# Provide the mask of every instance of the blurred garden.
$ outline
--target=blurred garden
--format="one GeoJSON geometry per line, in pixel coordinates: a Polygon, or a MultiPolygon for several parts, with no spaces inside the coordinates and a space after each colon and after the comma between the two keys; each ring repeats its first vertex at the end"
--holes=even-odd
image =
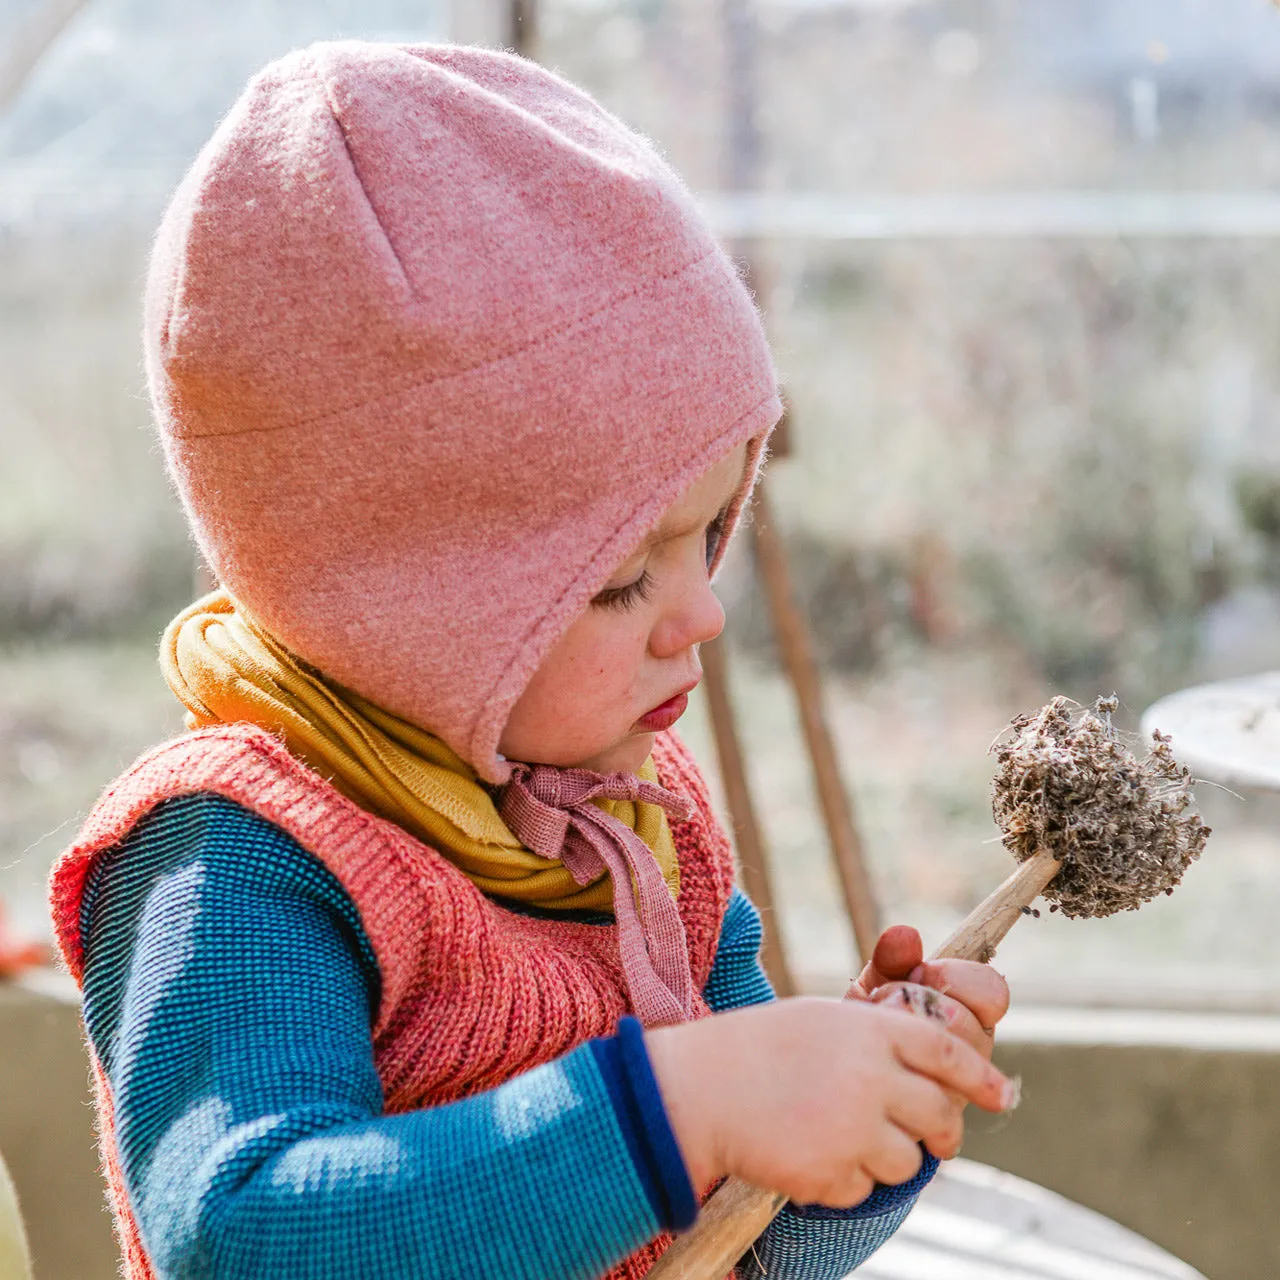
{"type": "MultiPolygon", "coordinates": [[[[231,0],[165,5],[155,0],[0,0],[0,906],[19,940],[47,940],[45,876],[100,790],[143,749],[183,727],[156,663],[157,638],[168,619],[206,585],[149,422],[138,335],[149,240],[167,195],[250,73],[284,50],[324,38],[517,42],[652,137],[684,175],[747,270],[766,318],[788,401],[787,439],[766,479],[792,582],[822,674],[822,697],[882,919],[916,924],[932,944],[1010,870],[990,814],[991,745],[1011,717],[1060,693],[1084,703],[1114,692],[1128,731],[1155,700],[1198,682],[1280,668],[1280,10],[1264,0],[542,0],[536,5],[437,0],[231,0]]],[[[1197,795],[1214,837],[1177,894],[1108,921],[1023,920],[998,953],[1019,1007],[1261,1015],[1280,1013],[1280,796],[1203,783],[1197,795]]],[[[722,574],[729,682],[774,884],[777,926],[800,988],[838,993],[858,965],[797,710],[749,537],[738,539],[722,574]]],[[[1199,1264],[1233,1247],[1234,1222],[1190,1224],[1179,1202],[1162,1242],[1199,1264]]],[[[1091,1177],[1182,1159],[1147,1134],[1112,1158],[1076,1162],[1091,1177]]],[[[682,727],[722,793],[712,726],[700,690],[682,727]]],[[[1185,1165],[1187,1198],[1197,1195],[1204,1142],[1185,1165]]],[[[1124,1220],[1155,1234],[1156,1210],[1124,1220]]],[[[1165,1127],[1199,1142],[1193,1122],[1165,1127]]]]}
{"type": "MultiPolygon", "coordinates": [[[[746,145],[756,214],[747,239],[791,409],[792,456],[776,460],[770,480],[796,586],[825,674],[825,694],[884,914],[943,932],[1002,871],[1007,856],[991,838],[986,747],[1010,716],[1060,692],[1083,701],[1115,690],[1129,725],[1156,696],[1205,677],[1246,672],[1280,661],[1280,307],[1280,216],[1258,201],[1280,177],[1280,18],[1261,0],[1062,4],[1056,0],[759,0],[735,45],[722,7],[693,0],[549,0],[539,7],[538,54],[655,138],[729,227],[735,155],[746,145]],[[752,98],[745,145],[734,82],[749,72],[752,98]],[[1170,216],[1142,225],[1155,192],[1170,216]]],[[[153,660],[158,629],[194,591],[198,572],[149,425],[136,335],[148,238],[164,194],[244,77],[270,53],[315,37],[358,33],[405,38],[440,35],[450,16],[432,5],[241,4],[151,11],[145,0],[96,0],[71,15],[0,115],[0,888],[24,930],[42,932],[44,872],[99,788],[141,748],[181,726],[153,660]]],[[[1280,849],[1263,799],[1204,792],[1215,840],[1182,895],[1135,917],[1082,927],[1043,921],[1012,938],[1001,960],[1028,991],[1174,991],[1179,999],[1276,1002],[1280,849]]],[[[772,855],[782,926],[797,970],[818,987],[838,981],[854,961],[768,619],[744,544],[724,575],[736,702],[772,855]]],[[[17,33],[39,5],[6,0],[0,16],[17,33]]],[[[697,708],[686,729],[714,760],[697,708]]]]}

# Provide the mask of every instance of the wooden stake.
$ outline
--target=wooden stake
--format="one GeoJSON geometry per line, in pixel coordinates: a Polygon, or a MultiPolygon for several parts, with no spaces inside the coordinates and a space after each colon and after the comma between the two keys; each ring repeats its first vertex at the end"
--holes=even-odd
{"type": "MultiPolygon", "coordinates": [[[[757,559],[785,668],[796,694],[805,739],[844,901],[860,957],[869,957],[878,934],[879,919],[849,799],[842,782],[823,709],[820,681],[805,620],[795,604],[785,554],[774,524],[767,496],[767,480],[757,486],[755,502],[755,540],[757,559]]],[[[725,62],[726,115],[725,182],[729,191],[745,192],[759,189],[766,148],[759,117],[758,26],[753,0],[719,0],[725,62]]],[[[770,282],[756,243],[739,242],[732,246],[746,283],[766,312],[770,282]]],[[[775,458],[789,450],[790,441],[785,418],[773,444],[775,458]]]]}
{"type": "Polygon", "coordinates": [[[536,0],[510,0],[508,39],[513,50],[525,57],[534,58],[537,40],[537,7],[536,0]]]}
{"type": "MultiPolygon", "coordinates": [[[[728,1178],[704,1206],[695,1227],[679,1237],[649,1272],[649,1280],[721,1280],[783,1207],[787,1198],[779,1193],[758,1188],[735,1178],[728,1178]]],[[[931,959],[956,958],[986,962],[1022,912],[1042,892],[1062,864],[1044,851],[1021,863],[1017,870],[969,914],[957,929],[933,953],[931,959]]]]}
{"type": "Polygon", "coordinates": [[[1016,922],[1024,907],[1031,904],[1059,871],[1061,862],[1042,850],[1020,864],[1013,874],[975,908],[932,954],[933,959],[955,958],[988,962],[994,954],[996,947],[1016,922]]]}
{"type": "Polygon", "coordinates": [[[767,482],[761,482],[755,493],[753,530],[758,564],[783,662],[796,696],[805,742],[812,764],[815,782],[848,917],[852,926],[860,963],[869,960],[880,931],[879,914],[849,796],[841,777],[836,751],[824,712],[821,681],[805,619],[796,604],[785,555],[767,492],[767,482]]]}
{"type": "Polygon", "coordinates": [[[731,820],[744,889],[761,914],[764,930],[761,962],[779,998],[795,994],[795,986],[787,964],[776,911],[765,843],[755,810],[737,730],[729,686],[726,651],[723,638],[702,644],[700,651],[710,718],[714,734],[721,777],[731,820]]]}

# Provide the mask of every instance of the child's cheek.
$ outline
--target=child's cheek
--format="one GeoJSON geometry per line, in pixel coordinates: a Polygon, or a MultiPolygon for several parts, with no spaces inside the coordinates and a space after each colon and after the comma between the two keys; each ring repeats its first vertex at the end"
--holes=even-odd
{"type": "Polygon", "coordinates": [[[592,667],[596,678],[620,690],[630,688],[639,676],[647,652],[648,626],[638,611],[624,613],[615,611],[593,637],[592,667]]]}

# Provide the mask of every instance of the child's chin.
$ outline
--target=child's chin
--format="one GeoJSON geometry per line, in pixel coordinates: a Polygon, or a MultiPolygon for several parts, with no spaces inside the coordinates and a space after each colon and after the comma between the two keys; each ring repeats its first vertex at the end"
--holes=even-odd
{"type": "Polygon", "coordinates": [[[637,773],[651,753],[655,734],[647,733],[632,733],[623,740],[588,760],[581,763],[579,767],[602,773],[637,773]]]}

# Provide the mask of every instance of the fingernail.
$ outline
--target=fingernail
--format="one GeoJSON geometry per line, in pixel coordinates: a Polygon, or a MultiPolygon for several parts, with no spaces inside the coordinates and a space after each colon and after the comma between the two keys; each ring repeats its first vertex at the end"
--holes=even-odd
{"type": "Polygon", "coordinates": [[[1020,1077],[1009,1077],[1004,1080],[1001,1096],[1001,1111],[1008,1112],[1014,1110],[1020,1103],[1022,1090],[1020,1077]]]}
{"type": "Polygon", "coordinates": [[[907,980],[916,983],[923,983],[925,974],[925,966],[921,964],[915,967],[908,975],[907,980]]]}

